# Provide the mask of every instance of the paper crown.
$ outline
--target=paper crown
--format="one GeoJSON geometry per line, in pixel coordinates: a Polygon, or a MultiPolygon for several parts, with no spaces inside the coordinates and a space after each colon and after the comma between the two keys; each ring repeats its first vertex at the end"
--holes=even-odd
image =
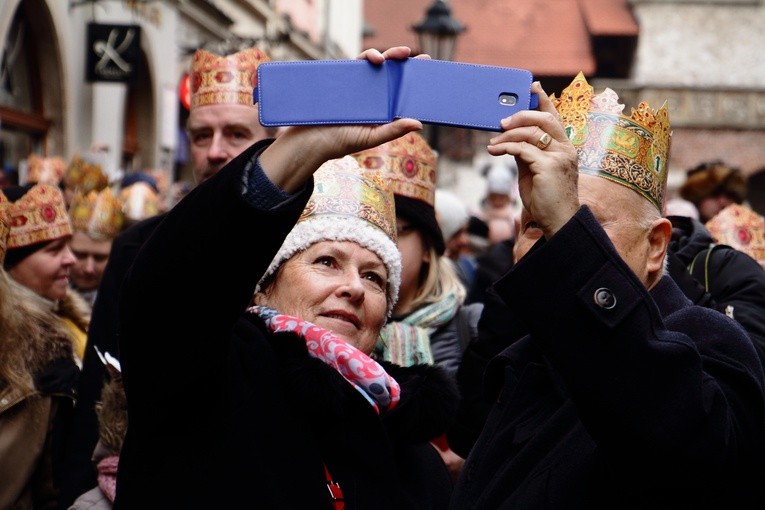
{"type": "Polygon", "coordinates": [[[287,237],[262,278],[261,283],[277,270],[279,266],[297,252],[301,251],[320,241],[353,241],[377,254],[386,266],[388,273],[388,314],[390,314],[398,296],[401,268],[400,253],[396,245],[396,227],[394,198],[390,183],[381,172],[367,172],[360,168],[358,163],[351,155],[339,159],[331,160],[323,164],[314,174],[314,190],[296,225],[287,237]]]}
{"type": "Polygon", "coordinates": [[[214,104],[238,104],[253,106],[253,90],[257,83],[257,75],[256,70],[261,63],[270,61],[268,55],[259,48],[249,48],[227,56],[221,56],[202,49],[196,51],[193,57],[190,78],[190,87],[191,93],[190,108],[214,104]]]}
{"type": "Polygon", "coordinates": [[[406,135],[376,147],[354,154],[362,168],[385,173],[392,183],[394,193],[423,201],[429,205],[434,207],[437,172],[436,168],[437,156],[422,136],[417,133],[411,132],[406,135]]]}
{"type": "Polygon", "coordinates": [[[134,183],[120,191],[119,200],[122,204],[122,209],[125,219],[134,222],[159,214],[162,210],[162,206],[160,198],[150,185],[145,182],[140,181],[134,183]]]}
{"type": "Polygon", "coordinates": [[[108,178],[103,172],[100,165],[94,164],[86,161],[80,157],[75,155],[67,168],[63,178],[64,187],[70,189],[78,191],[86,194],[93,190],[100,191],[108,186],[108,178]]]}
{"type": "Polygon", "coordinates": [[[61,238],[72,234],[72,227],[66,208],[62,192],[55,186],[49,184],[41,183],[33,186],[15,202],[10,202],[4,195],[0,201],[0,206],[10,229],[7,241],[7,249],[14,249],[61,238]]]}
{"type": "Polygon", "coordinates": [[[27,174],[27,181],[33,183],[46,183],[56,185],[60,183],[66,170],[66,163],[61,157],[55,157],[45,158],[35,155],[30,155],[27,160],[28,165],[27,174]]]}
{"type": "Polygon", "coordinates": [[[599,176],[635,190],[661,211],[664,203],[668,173],[667,161],[671,135],[667,103],[657,110],[652,109],[646,102],[642,102],[627,116],[621,114],[624,108],[615,92],[608,88],[596,96],[581,71],[568,87],[563,90],[560,99],[551,94],[551,99],[559,114],[568,136],[578,151],[579,172],[599,176]]]}
{"type": "Polygon", "coordinates": [[[86,195],[79,193],[73,198],[69,213],[72,221],[74,231],[80,231],[97,240],[111,240],[120,232],[124,224],[124,215],[121,202],[108,186],[100,192],[92,191],[86,195]]]}
{"type": "Polygon", "coordinates": [[[7,244],[7,240],[10,229],[8,222],[5,215],[5,207],[7,203],[7,198],[0,191],[0,265],[2,265],[4,260],[7,244]]]}
{"type": "Polygon", "coordinates": [[[719,212],[707,222],[706,226],[717,243],[729,245],[748,254],[765,267],[765,218],[747,207],[737,204],[731,204],[719,212]]]}

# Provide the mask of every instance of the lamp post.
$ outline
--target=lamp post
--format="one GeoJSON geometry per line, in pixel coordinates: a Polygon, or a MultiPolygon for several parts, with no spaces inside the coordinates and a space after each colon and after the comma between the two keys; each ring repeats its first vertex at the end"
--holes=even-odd
{"type": "Polygon", "coordinates": [[[444,0],[436,0],[426,11],[426,16],[419,24],[413,25],[412,29],[416,32],[421,53],[426,53],[435,59],[444,60],[452,60],[457,37],[466,30],[465,26],[451,15],[451,9],[444,0]]]}
{"type": "MultiPolygon", "coordinates": [[[[444,60],[451,60],[453,56],[457,37],[466,30],[466,26],[452,16],[450,6],[443,0],[435,0],[433,4],[427,8],[424,19],[419,23],[411,26],[417,35],[419,47],[419,53],[429,54],[433,59],[444,60]]],[[[438,126],[429,126],[429,142],[432,148],[438,151],[438,126]]]]}

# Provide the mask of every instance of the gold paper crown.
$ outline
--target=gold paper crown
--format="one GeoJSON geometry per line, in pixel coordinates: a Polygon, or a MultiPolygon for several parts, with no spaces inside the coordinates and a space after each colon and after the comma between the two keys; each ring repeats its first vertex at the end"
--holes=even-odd
{"type": "Polygon", "coordinates": [[[64,186],[69,189],[76,190],[85,194],[93,190],[100,191],[108,186],[108,177],[103,173],[100,165],[89,163],[78,156],[74,156],[64,175],[63,180],[64,186]]]}
{"type": "Polygon", "coordinates": [[[70,215],[74,230],[83,232],[96,240],[112,240],[121,230],[124,223],[124,214],[122,210],[122,204],[109,187],[100,192],[92,191],[86,195],[79,193],[75,196],[70,207],[70,215]]]}
{"type": "Polygon", "coordinates": [[[28,164],[27,181],[33,183],[46,183],[56,185],[60,183],[66,170],[66,163],[62,158],[56,157],[44,158],[33,154],[28,157],[28,164]]]}
{"type": "Polygon", "coordinates": [[[220,56],[202,49],[196,51],[193,57],[190,79],[191,97],[191,109],[201,106],[216,104],[238,104],[253,106],[253,90],[257,83],[257,75],[256,70],[261,63],[270,61],[268,55],[263,51],[257,48],[249,48],[227,56],[220,56]]]}
{"type": "Polygon", "coordinates": [[[331,165],[324,164],[314,173],[315,185],[313,193],[297,223],[310,219],[326,215],[352,217],[362,219],[383,232],[389,238],[395,242],[396,234],[395,209],[393,191],[382,172],[367,172],[362,170],[354,159],[347,157],[332,161],[331,165]]]}
{"type": "Polygon", "coordinates": [[[581,71],[558,99],[554,94],[550,96],[559,114],[568,136],[578,151],[579,171],[586,174],[597,175],[635,190],[661,211],[663,207],[668,173],[667,161],[671,136],[667,102],[659,110],[654,110],[645,102],[641,102],[637,109],[632,109],[630,116],[622,115],[624,105],[619,104],[617,94],[609,88],[596,96],[581,71]]]}
{"type": "Polygon", "coordinates": [[[353,155],[363,168],[385,173],[388,179],[392,181],[393,190],[395,194],[404,196],[422,201],[433,207],[435,202],[436,176],[436,154],[420,134],[412,132],[406,135],[371,149],[360,152],[353,155]]]}
{"type": "Polygon", "coordinates": [[[18,248],[42,242],[55,240],[72,234],[72,226],[66,210],[63,194],[57,187],[49,184],[42,183],[33,186],[20,198],[14,202],[0,199],[0,208],[4,209],[4,214],[10,228],[7,243],[7,249],[18,248]]]}
{"type": "Polygon", "coordinates": [[[722,210],[706,223],[706,226],[717,243],[726,244],[746,253],[756,260],[765,267],[765,218],[748,208],[738,204],[731,204],[722,210]]]}
{"type": "Polygon", "coordinates": [[[125,219],[134,222],[159,214],[162,208],[159,196],[154,191],[150,185],[144,182],[137,182],[121,190],[119,197],[124,215],[125,219]]]}

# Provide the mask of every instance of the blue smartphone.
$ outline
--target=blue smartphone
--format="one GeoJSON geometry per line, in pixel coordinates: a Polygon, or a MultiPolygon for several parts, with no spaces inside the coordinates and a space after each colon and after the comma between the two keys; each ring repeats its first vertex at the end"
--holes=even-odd
{"type": "Polygon", "coordinates": [[[260,123],[265,126],[340,124],[369,124],[386,123],[398,118],[413,118],[426,123],[501,132],[500,120],[518,111],[537,107],[539,97],[529,91],[534,77],[529,70],[429,59],[408,58],[397,60],[388,60],[378,65],[365,60],[326,60],[271,62],[261,64],[257,71],[257,85],[254,91],[254,102],[258,104],[260,123]]]}

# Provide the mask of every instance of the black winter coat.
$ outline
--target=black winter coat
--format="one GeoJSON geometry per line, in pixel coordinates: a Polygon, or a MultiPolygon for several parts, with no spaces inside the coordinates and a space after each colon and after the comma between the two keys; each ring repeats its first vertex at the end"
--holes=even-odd
{"type": "Polygon", "coordinates": [[[665,276],[649,293],[617,253],[602,228],[585,205],[550,241],[540,240],[494,288],[530,332],[494,358],[486,371],[485,386],[494,403],[478,440],[472,448],[457,485],[450,508],[457,510],[480,509],[640,509],[761,508],[765,428],[765,377],[751,341],[738,323],[711,309],[691,305],[671,279],[665,276]]]}
{"type": "Polygon", "coordinates": [[[451,489],[450,477],[438,453],[427,441],[443,432],[456,403],[456,389],[437,367],[389,368],[402,387],[402,400],[396,408],[380,417],[360,394],[333,369],[308,355],[304,341],[290,333],[272,334],[258,316],[245,313],[256,284],[301,213],[313,187],[310,181],[301,192],[274,209],[262,210],[248,204],[242,194],[243,171],[265,143],[258,143],[187,195],[168,214],[139,253],[123,286],[120,308],[120,350],[130,423],[120,459],[115,509],[154,508],[166,510],[196,508],[331,509],[323,466],[342,487],[346,509],[437,509],[446,507],[451,489]]]}
{"type": "Polygon", "coordinates": [[[703,224],[692,218],[677,216],[669,216],[674,228],[669,250],[669,272],[684,292],[694,303],[714,308],[732,317],[740,323],[748,333],[759,353],[761,359],[765,364],[765,271],[759,263],[746,253],[731,247],[719,245],[711,251],[707,267],[705,267],[706,250],[713,242],[712,236],[703,224]],[[687,270],[695,258],[694,279],[687,270]]]}

